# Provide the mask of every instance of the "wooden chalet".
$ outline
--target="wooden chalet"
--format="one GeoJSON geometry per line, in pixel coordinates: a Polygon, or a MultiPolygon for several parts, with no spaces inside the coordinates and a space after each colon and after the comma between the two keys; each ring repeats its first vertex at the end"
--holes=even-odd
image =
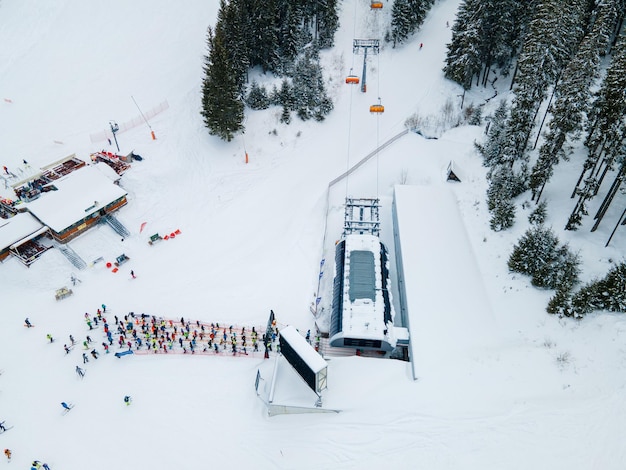
{"type": "Polygon", "coordinates": [[[41,197],[26,203],[27,209],[33,215],[43,224],[50,228],[50,233],[53,238],[61,242],[67,242],[97,223],[100,218],[119,209],[127,203],[127,193],[114,182],[109,175],[103,173],[98,165],[90,165],[75,170],[41,187],[41,197]]]}

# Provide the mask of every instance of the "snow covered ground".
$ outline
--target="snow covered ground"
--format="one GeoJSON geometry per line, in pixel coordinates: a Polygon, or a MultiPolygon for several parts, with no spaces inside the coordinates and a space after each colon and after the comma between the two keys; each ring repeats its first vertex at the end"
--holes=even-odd
{"type": "MultiPolygon", "coordinates": [[[[279,109],[248,113],[245,134],[226,144],[208,135],[198,113],[206,28],[214,23],[219,2],[147,0],[97,2],[90,0],[5,0],[0,3],[0,164],[19,174],[25,158],[34,169],[75,152],[82,159],[103,148],[113,150],[106,141],[92,142],[90,136],[106,131],[111,120],[124,124],[140,116],[133,99],[146,111],[167,100],[170,108],[149,119],[157,141],[144,123],[117,135],[121,148],[144,156],[121,178],[130,202],[116,215],[133,233],[123,241],[107,226],[99,226],[69,244],[87,261],[127,254],[131,259],[115,275],[101,262],[77,272],[57,250],[50,250],[28,269],[11,257],[0,265],[0,419],[15,427],[0,436],[0,447],[13,450],[12,467],[26,468],[36,458],[54,469],[207,468],[244,465],[259,468],[420,468],[439,469],[532,468],[621,469],[625,461],[626,321],[619,315],[597,314],[578,322],[548,316],[544,309],[551,292],[534,290],[525,278],[508,273],[505,263],[512,246],[525,230],[525,212],[519,211],[517,226],[505,233],[490,232],[484,198],[486,173],[471,144],[483,135],[482,127],[462,127],[445,132],[438,141],[407,134],[329,190],[328,183],[403,129],[410,114],[437,115],[448,98],[458,104],[460,89],[442,78],[441,68],[458,0],[438,0],[412,43],[393,49],[384,44],[380,55],[369,57],[367,94],[342,83],[350,68],[359,73],[363,56],[352,56],[352,38],[383,37],[383,18],[391,8],[372,13],[367,3],[348,0],[341,3],[341,26],[334,49],[323,53],[336,108],[323,124],[294,120],[290,127],[278,124],[279,109]],[[66,355],[62,347],[71,334],[81,342],[88,333],[100,344],[102,332],[89,332],[82,316],[106,303],[108,314],[122,316],[130,312],[211,322],[264,325],[271,308],[281,325],[292,324],[304,332],[315,324],[309,308],[316,295],[319,265],[341,232],[344,196],[380,197],[383,204],[382,238],[392,249],[391,202],[394,184],[444,184],[441,175],[452,158],[464,175],[462,184],[452,184],[498,327],[488,345],[444,362],[414,382],[408,363],[360,357],[332,358],[323,403],[341,414],[286,415],[269,418],[253,387],[257,369],[269,379],[274,363],[263,359],[180,355],[102,356],[87,363],[83,381],[73,371],[82,362],[79,348],[66,355]],[[72,297],[55,302],[54,290],[69,285],[73,273],[81,279],[72,297]],[[182,231],[175,239],[148,246],[149,234],[182,231]],[[386,106],[383,116],[371,116],[367,109],[379,99],[386,106]],[[72,402],[76,408],[63,416],[60,401],[72,402]],[[134,397],[131,407],[123,404],[125,394],[134,397]],[[28,316],[36,328],[21,326],[28,316]],[[48,332],[58,340],[49,345],[48,332]]],[[[623,258],[625,237],[619,232],[609,248],[603,248],[611,227],[561,234],[568,207],[556,206],[548,219],[585,262],[583,280],[606,273],[610,261],[623,258]]],[[[277,399],[313,405],[315,396],[284,363],[279,369],[277,399]]],[[[465,98],[478,104],[495,92],[478,88],[465,98]]],[[[574,183],[573,179],[546,188],[548,198],[574,183]]],[[[474,332],[451,327],[447,342],[474,332]]],[[[442,285],[442,295],[454,296],[465,290],[442,285]]],[[[580,168],[572,161],[572,176],[580,168]]]]}

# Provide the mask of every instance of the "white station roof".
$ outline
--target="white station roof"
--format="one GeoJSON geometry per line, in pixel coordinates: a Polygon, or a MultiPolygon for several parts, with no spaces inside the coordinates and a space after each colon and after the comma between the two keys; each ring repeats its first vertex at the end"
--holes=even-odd
{"type": "Polygon", "coordinates": [[[381,288],[382,284],[380,260],[380,239],[373,235],[346,235],[345,240],[345,249],[350,257],[350,263],[346,262],[344,274],[344,283],[345,289],[343,300],[342,332],[347,336],[352,337],[378,339],[382,337],[388,328],[384,320],[384,302],[381,288]],[[355,286],[352,281],[360,283],[355,286]]]}
{"type": "Polygon", "coordinates": [[[123,189],[112,183],[111,179],[103,174],[94,164],[77,170],[49,184],[58,189],[43,193],[39,198],[27,204],[28,210],[32,213],[41,221],[55,231],[60,232],[77,222],[94,213],[127,194],[123,189]]]}

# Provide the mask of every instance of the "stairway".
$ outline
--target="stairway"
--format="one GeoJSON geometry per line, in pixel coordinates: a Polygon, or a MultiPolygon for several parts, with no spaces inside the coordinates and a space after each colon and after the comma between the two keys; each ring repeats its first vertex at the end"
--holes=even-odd
{"type": "Polygon", "coordinates": [[[82,270],[87,267],[87,263],[68,245],[64,245],[55,242],[54,247],[58,249],[77,269],[82,270]]]}
{"type": "Polygon", "coordinates": [[[101,218],[101,221],[108,224],[116,233],[123,237],[128,237],[130,234],[129,230],[117,219],[111,214],[107,214],[101,218]]]}

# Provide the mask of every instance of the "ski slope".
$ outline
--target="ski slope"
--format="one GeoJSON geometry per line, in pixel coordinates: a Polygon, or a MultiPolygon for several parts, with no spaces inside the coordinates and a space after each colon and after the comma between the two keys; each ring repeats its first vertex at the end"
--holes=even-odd
{"type": "MultiPolygon", "coordinates": [[[[108,130],[110,121],[129,122],[140,115],[132,98],[145,110],[167,101],[170,108],[117,136],[122,151],[143,155],[121,179],[130,203],[115,215],[132,233],[122,240],[109,226],[100,225],[69,244],[90,266],[79,272],[56,250],[49,250],[28,269],[11,257],[0,265],[0,420],[14,428],[0,435],[0,446],[13,450],[12,467],[26,468],[35,459],[61,470],[126,468],[183,469],[244,465],[262,469],[368,469],[372,468],[486,469],[623,468],[626,376],[625,321],[618,315],[598,314],[577,323],[548,316],[544,309],[551,292],[532,289],[528,279],[508,273],[505,263],[511,248],[524,230],[525,208],[518,211],[518,223],[510,232],[491,233],[485,203],[485,170],[473,149],[473,141],[483,137],[483,127],[462,127],[446,131],[436,141],[409,132],[329,189],[328,184],[404,128],[404,122],[412,113],[435,117],[448,99],[458,104],[460,88],[443,79],[441,70],[458,0],[438,0],[412,42],[395,49],[384,43],[378,56],[368,56],[368,93],[343,83],[351,68],[360,73],[363,57],[352,55],[352,38],[383,36],[390,3],[373,13],[366,2],[342,1],[336,47],[322,54],[335,109],[322,124],[293,119],[291,126],[279,124],[280,108],[246,114],[246,133],[227,144],[207,134],[199,113],[206,28],[215,22],[219,2],[147,0],[97,2],[90,0],[3,0],[0,4],[0,163],[17,175],[44,165],[72,153],[86,160],[93,151],[114,150],[106,142],[92,143],[90,135],[108,130]],[[118,358],[103,353],[83,366],[80,346],[67,355],[62,347],[72,333],[80,345],[88,333],[100,345],[104,332],[88,330],[83,317],[106,303],[108,316],[135,313],[229,324],[264,324],[271,308],[281,325],[293,325],[303,332],[315,325],[309,308],[317,293],[320,261],[341,233],[344,197],[380,197],[383,208],[381,237],[392,251],[391,200],[395,184],[442,185],[445,168],[452,158],[465,176],[462,183],[450,185],[476,257],[497,328],[489,346],[430,368],[428,377],[413,381],[410,363],[361,357],[330,359],[324,407],[341,410],[338,414],[285,415],[269,418],[253,387],[258,369],[267,388],[274,364],[259,357],[217,357],[206,355],[135,355],[118,358]],[[115,274],[104,265],[124,252],[131,258],[115,274]],[[180,236],[149,246],[149,234],[181,232],[180,236]],[[58,302],[53,298],[56,288],[70,286],[75,294],[58,302]],[[368,110],[380,97],[385,114],[373,117],[368,110]],[[74,371],[77,364],[87,370],[82,381],[74,371]],[[62,401],[76,405],[63,416],[62,401]],[[22,327],[27,316],[36,328],[22,327]],[[71,286],[72,274],[82,282],[71,286]]],[[[584,280],[605,273],[610,261],[623,258],[624,236],[604,250],[607,227],[593,234],[583,230],[566,237],[585,262],[584,280]]],[[[289,367],[279,367],[277,401],[313,406],[316,398],[289,367]]],[[[465,98],[478,104],[493,95],[493,89],[476,89],[465,98]]],[[[559,207],[548,218],[559,228],[563,216],[559,207]]],[[[465,290],[442,285],[442,295],[454,296],[465,290]]],[[[451,330],[450,344],[473,331],[451,330]]],[[[441,226],[453,227],[442,211],[441,226]]],[[[0,183],[0,196],[12,195],[0,183]]]]}

